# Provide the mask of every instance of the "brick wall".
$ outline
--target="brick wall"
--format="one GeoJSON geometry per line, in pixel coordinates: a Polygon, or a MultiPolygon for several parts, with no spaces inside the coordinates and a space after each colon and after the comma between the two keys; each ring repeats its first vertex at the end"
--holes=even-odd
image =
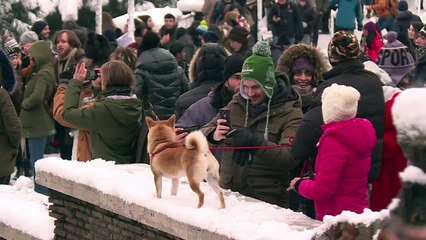
{"type": "Polygon", "coordinates": [[[49,215],[55,218],[55,239],[74,239],[78,240],[91,239],[111,239],[115,240],[130,239],[174,240],[179,238],[164,232],[127,218],[101,208],[97,206],[50,189],[50,195],[49,200],[52,204],[49,208],[50,212],[49,215]]]}

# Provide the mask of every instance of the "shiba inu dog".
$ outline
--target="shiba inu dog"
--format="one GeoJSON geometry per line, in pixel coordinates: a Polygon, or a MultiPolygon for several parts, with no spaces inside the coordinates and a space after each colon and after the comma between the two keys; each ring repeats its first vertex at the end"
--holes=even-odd
{"type": "Polygon", "coordinates": [[[219,197],[220,207],[225,209],[225,203],[223,194],[219,184],[219,164],[209,149],[208,143],[206,137],[199,131],[195,131],[186,136],[184,145],[176,141],[175,124],[175,116],[173,115],[167,120],[154,120],[148,117],[146,118],[146,122],[149,129],[147,149],[150,156],[150,164],[154,177],[154,181],[156,189],[156,196],[161,199],[162,189],[162,176],[167,177],[172,179],[171,195],[176,195],[178,190],[179,180],[182,176],[187,176],[188,181],[191,188],[198,196],[198,209],[204,204],[204,194],[200,188],[200,183],[205,179],[219,197]]]}

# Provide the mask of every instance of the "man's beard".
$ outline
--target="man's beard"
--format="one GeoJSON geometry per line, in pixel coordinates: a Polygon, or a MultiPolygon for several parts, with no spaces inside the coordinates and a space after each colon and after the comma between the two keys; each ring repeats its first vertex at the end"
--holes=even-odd
{"type": "Polygon", "coordinates": [[[63,53],[58,52],[59,57],[62,59],[66,58],[69,54],[71,51],[71,49],[66,49],[65,51],[65,49],[61,52],[63,53]]]}

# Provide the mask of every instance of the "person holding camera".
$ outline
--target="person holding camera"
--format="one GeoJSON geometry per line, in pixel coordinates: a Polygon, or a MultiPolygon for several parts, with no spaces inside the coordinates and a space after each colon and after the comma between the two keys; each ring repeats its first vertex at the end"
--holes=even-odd
{"type": "Polygon", "coordinates": [[[69,83],[66,92],[63,105],[63,113],[62,115],[64,120],[80,129],[87,129],[90,133],[91,139],[92,155],[93,159],[97,158],[101,158],[108,161],[114,161],[120,164],[126,164],[135,162],[132,150],[133,144],[139,133],[139,118],[141,114],[142,106],[141,101],[132,92],[132,88],[135,82],[135,78],[131,68],[121,61],[112,60],[102,65],[98,72],[98,78],[94,81],[100,81],[102,94],[96,98],[90,107],[80,107],[80,95],[86,82],[87,71],[85,63],[77,64],[73,78],[69,83]]]}
{"type": "Polygon", "coordinates": [[[292,139],[302,119],[301,101],[299,96],[291,86],[287,74],[275,72],[269,44],[264,41],[258,41],[253,48],[253,54],[244,61],[241,73],[242,77],[239,95],[235,94],[232,99],[225,107],[230,110],[230,121],[233,125],[227,126],[227,121],[218,115],[202,128],[203,133],[207,136],[208,141],[212,144],[229,146],[234,148],[234,150],[224,152],[221,164],[220,181],[220,186],[263,201],[283,207],[288,207],[286,187],[289,181],[289,171],[293,165],[292,157],[290,151],[292,139]],[[237,148],[242,146],[246,149],[237,148]]]}
{"type": "MultiPolygon", "coordinates": [[[[64,158],[61,152],[61,156],[64,159],[76,159],[79,161],[87,161],[92,159],[92,155],[90,143],[90,134],[88,131],[80,129],[72,132],[73,140],[69,134],[71,129],[76,129],[76,127],[64,120],[62,116],[63,110],[63,105],[65,93],[69,82],[73,77],[77,63],[74,63],[59,74],[59,84],[54,97],[53,111],[54,119],[61,125],[68,129],[66,139],[71,138],[67,141],[70,147],[76,149],[76,156],[72,156],[71,153],[64,158]]],[[[83,85],[82,97],[80,105],[87,108],[94,100],[94,98],[100,91],[100,82],[98,82],[97,71],[95,70],[108,61],[112,48],[107,38],[94,32],[90,32],[84,48],[85,57],[79,61],[85,63],[88,70],[86,80],[92,80],[83,85]]]]}

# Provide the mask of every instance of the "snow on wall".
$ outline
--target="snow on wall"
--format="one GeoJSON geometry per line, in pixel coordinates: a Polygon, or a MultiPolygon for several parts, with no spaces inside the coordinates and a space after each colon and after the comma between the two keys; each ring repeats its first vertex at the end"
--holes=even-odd
{"type": "Polygon", "coordinates": [[[396,127],[398,131],[398,136],[408,137],[408,139],[415,139],[421,137],[426,137],[426,109],[424,106],[426,102],[426,88],[411,88],[403,91],[396,99],[394,105],[392,109],[393,120],[396,127]]]}

